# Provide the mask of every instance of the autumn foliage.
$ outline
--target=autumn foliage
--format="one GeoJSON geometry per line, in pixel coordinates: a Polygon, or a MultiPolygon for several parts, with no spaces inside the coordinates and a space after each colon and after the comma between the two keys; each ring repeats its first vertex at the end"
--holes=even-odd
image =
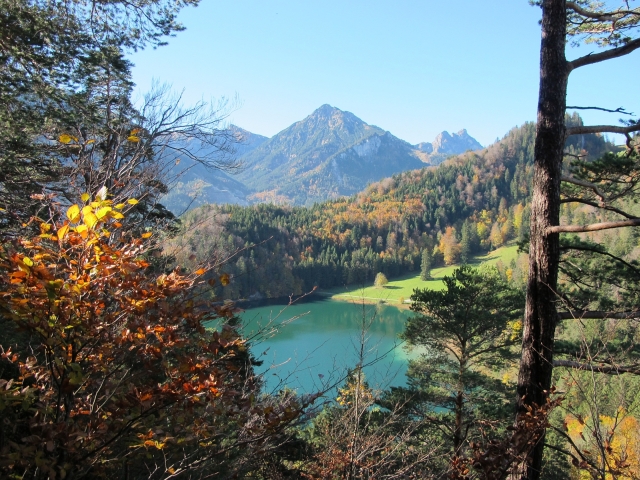
{"type": "Polygon", "coordinates": [[[238,447],[252,444],[255,452],[268,449],[268,439],[299,415],[301,408],[293,398],[280,398],[273,405],[258,399],[259,382],[253,376],[245,342],[226,320],[233,316],[229,307],[200,305],[194,294],[207,274],[213,284],[216,280],[206,267],[185,275],[177,269],[167,274],[153,273],[145,257],[151,231],[135,237],[121,230],[125,210],[137,201],[113,206],[104,190],[93,202],[84,194],[84,205],[71,205],[62,221],[32,220],[40,223],[40,234],[30,238],[19,238],[0,247],[0,306],[6,328],[16,328],[30,340],[15,354],[7,344],[2,346],[0,390],[0,476],[27,478],[169,478],[185,473],[191,478],[199,478],[201,470],[210,473],[241,470],[248,460],[239,459],[238,447]],[[217,329],[208,331],[202,322],[217,319],[217,329]]]}

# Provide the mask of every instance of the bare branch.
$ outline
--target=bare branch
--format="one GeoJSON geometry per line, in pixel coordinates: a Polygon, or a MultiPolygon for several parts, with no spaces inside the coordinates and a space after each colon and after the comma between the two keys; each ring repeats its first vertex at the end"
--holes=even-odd
{"type": "Polygon", "coordinates": [[[588,225],[563,225],[548,227],[545,232],[547,235],[555,233],[567,233],[571,232],[575,233],[597,231],[609,229],[636,226],[640,226],[640,219],[636,218],[627,220],[597,223],[588,225]]]}
{"type": "Polygon", "coordinates": [[[581,203],[587,205],[616,213],[621,215],[629,219],[635,219],[639,217],[631,215],[617,208],[587,200],[575,197],[566,197],[568,198],[561,199],[560,203],[581,203]]]}
{"type": "Polygon", "coordinates": [[[600,200],[603,205],[605,201],[605,197],[604,195],[595,184],[582,180],[566,176],[562,176],[561,181],[573,184],[587,188],[593,191],[600,200]]]}
{"type": "Polygon", "coordinates": [[[626,373],[632,373],[630,374],[640,375],[640,365],[619,366],[615,365],[595,365],[567,360],[553,360],[553,367],[562,367],[607,374],[618,375],[626,373]]]}
{"type": "MultiPolygon", "coordinates": [[[[613,48],[599,53],[586,55],[576,59],[567,63],[567,67],[569,72],[577,68],[597,63],[629,54],[640,47],[640,37],[639,39],[635,39],[619,47],[613,48]]],[[[592,133],[591,131],[586,133],[592,133]]]]}
{"type": "Polygon", "coordinates": [[[626,135],[631,133],[640,131],[640,124],[636,124],[624,127],[622,126],[606,125],[584,126],[568,127],[566,130],[566,136],[582,134],[609,133],[616,133],[626,135]]]}
{"type": "Polygon", "coordinates": [[[633,319],[640,318],[640,311],[620,312],[593,311],[573,310],[575,311],[563,312],[559,312],[558,315],[559,319],[633,319]]]}
{"type": "Polygon", "coordinates": [[[620,107],[614,110],[600,107],[591,107],[571,106],[567,106],[566,109],[590,110],[597,110],[612,113],[620,113],[625,115],[634,116],[634,113],[625,111],[624,107],[620,107]]]}
{"type": "Polygon", "coordinates": [[[595,248],[590,248],[586,246],[576,245],[569,245],[571,246],[561,247],[560,251],[566,250],[570,250],[583,251],[595,253],[607,256],[617,261],[622,263],[629,268],[635,272],[640,274],[640,270],[623,259],[617,256],[616,256],[605,250],[599,250],[595,248]]]}

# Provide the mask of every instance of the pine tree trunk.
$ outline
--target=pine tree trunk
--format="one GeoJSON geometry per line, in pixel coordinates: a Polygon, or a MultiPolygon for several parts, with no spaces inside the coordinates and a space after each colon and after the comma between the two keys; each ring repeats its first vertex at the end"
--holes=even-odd
{"type": "MultiPolygon", "coordinates": [[[[554,336],[557,319],[556,298],[559,255],[559,234],[546,234],[547,227],[559,225],[560,197],[560,182],[565,134],[564,122],[568,73],[568,67],[565,55],[566,25],[566,0],[543,0],[542,34],[540,64],[540,82],[534,164],[534,181],[530,231],[530,260],[523,334],[522,354],[517,388],[518,416],[526,412],[526,406],[541,405],[545,403],[546,393],[551,384],[554,336]]],[[[531,480],[540,478],[544,439],[541,439],[520,472],[521,479],[531,480]]]]}

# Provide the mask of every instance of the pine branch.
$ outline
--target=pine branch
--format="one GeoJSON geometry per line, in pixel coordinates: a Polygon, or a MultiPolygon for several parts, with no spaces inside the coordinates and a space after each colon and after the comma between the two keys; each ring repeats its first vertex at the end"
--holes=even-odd
{"type": "Polygon", "coordinates": [[[576,13],[584,17],[585,17],[601,21],[611,21],[611,22],[616,20],[615,15],[638,15],[638,12],[634,10],[620,10],[612,12],[604,12],[600,13],[591,11],[584,8],[579,5],[573,1],[566,1],[566,8],[572,10],[576,13]]]}
{"type": "Polygon", "coordinates": [[[626,227],[635,226],[640,226],[640,219],[637,218],[627,220],[597,223],[588,225],[563,225],[548,227],[545,232],[547,235],[555,233],[572,233],[587,232],[626,227]]]}
{"type": "Polygon", "coordinates": [[[632,52],[640,47],[640,38],[628,42],[624,45],[598,53],[585,55],[567,63],[567,71],[570,72],[574,69],[608,60],[626,55],[632,52]]]}

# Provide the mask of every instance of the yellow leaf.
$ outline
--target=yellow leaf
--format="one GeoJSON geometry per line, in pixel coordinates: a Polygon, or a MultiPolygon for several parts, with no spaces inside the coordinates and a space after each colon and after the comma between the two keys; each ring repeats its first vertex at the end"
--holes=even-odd
{"type": "Polygon", "coordinates": [[[91,139],[87,141],[86,144],[89,145],[95,143],[95,139],[91,139]]]}
{"type": "Polygon", "coordinates": [[[225,286],[229,284],[229,275],[225,273],[226,274],[221,275],[220,277],[220,281],[223,286],[225,286]]]}
{"type": "Polygon", "coordinates": [[[138,136],[134,135],[130,135],[127,139],[129,141],[135,143],[139,142],[140,138],[138,136]]]}
{"type": "Polygon", "coordinates": [[[88,213],[84,215],[84,219],[83,220],[86,226],[90,229],[92,229],[98,222],[98,217],[92,213],[88,213]]]}
{"type": "Polygon", "coordinates": [[[63,226],[59,228],[57,232],[57,236],[59,241],[62,241],[66,235],[69,229],[69,226],[67,225],[63,225],[63,226]]]}
{"type": "Polygon", "coordinates": [[[81,200],[84,202],[86,202],[90,199],[90,195],[87,193],[83,193],[81,196],[81,200]]]}
{"type": "Polygon", "coordinates": [[[150,238],[152,236],[152,232],[146,232],[141,235],[143,239],[150,238]]]}
{"type": "Polygon", "coordinates": [[[132,205],[134,205],[138,204],[138,202],[135,198],[131,198],[127,200],[128,203],[132,205]]]}
{"type": "Polygon", "coordinates": [[[73,223],[79,222],[80,218],[80,209],[78,205],[73,205],[67,210],[66,214],[67,218],[73,223]]]}
{"type": "Polygon", "coordinates": [[[130,134],[132,135],[136,135],[142,130],[139,128],[134,128],[136,129],[131,130],[130,134]]]}
{"type": "Polygon", "coordinates": [[[93,213],[93,207],[89,205],[88,205],[82,208],[82,214],[83,216],[89,214],[93,213]]]}
{"type": "Polygon", "coordinates": [[[112,211],[111,207],[102,207],[96,211],[96,215],[98,219],[102,219],[112,211]]]}
{"type": "Polygon", "coordinates": [[[111,216],[112,218],[117,220],[125,218],[123,214],[118,212],[113,212],[112,210],[111,216]]]}
{"type": "Polygon", "coordinates": [[[70,135],[66,134],[61,134],[58,139],[60,143],[67,144],[71,142],[72,141],[72,137],[70,135]]]}
{"type": "Polygon", "coordinates": [[[25,256],[23,259],[23,263],[28,266],[31,267],[35,264],[34,263],[30,258],[25,256]]]}
{"type": "Polygon", "coordinates": [[[120,210],[125,207],[125,204],[124,203],[120,203],[114,206],[116,207],[113,207],[120,210]]]}
{"type": "Polygon", "coordinates": [[[75,228],[75,231],[79,234],[84,238],[86,238],[87,232],[88,229],[86,225],[82,224],[84,225],[80,225],[75,228]]]}

